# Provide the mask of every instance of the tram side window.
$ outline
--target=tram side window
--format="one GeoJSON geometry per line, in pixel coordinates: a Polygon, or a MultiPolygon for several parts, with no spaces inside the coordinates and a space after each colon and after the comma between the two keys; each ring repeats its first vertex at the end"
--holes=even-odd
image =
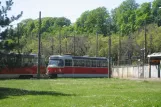
{"type": "Polygon", "coordinates": [[[74,62],[74,66],[78,66],[78,60],[73,60],[74,62]]]}
{"type": "Polygon", "coordinates": [[[76,66],[80,67],[82,63],[81,60],[73,60],[74,62],[74,66],[76,66]]]}
{"type": "Polygon", "coordinates": [[[0,57],[0,68],[5,67],[7,65],[7,61],[5,60],[8,59],[4,57],[0,57]]]}
{"type": "Polygon", "coordinates": [[[28,66],[33,66],[34,65],[33,60],[33,58],[28,58],[28,66]]]}
{"type": "Polygon", "coordinates": [[[101,67],[101,61],[97,60],[97,67],[101,67]]]}
{"type": "Polygon", "coordinates": [[[105,61],[105,67],[108,67],[108,63],[109,62],[105,61]]]}
{"type": "Polygon", "coordinates": [[[96,60],[92,60],[92,67],[96,67],[96,60]]]}
{"type": "Polygon", "coordinates": [[[14,62],[14,56],[9,55],[8,57],[7,55],[7,62],[9,67],[11,67],[11,68],[15,66],[15,62],[14,64],[15,60],[14,62]]]}
{"type": "Polygon", "coordinates": [[[19,54],[17,57],[16,55],[16,62],[15,62],[17,67],[21,67],[22,62],[22,58],[19,54]]]}
{"type": "Polygon", "coordinates": [[[99,63],[100,67],[103,67],[103,61],[100,60],[99,63]]]}
{"type": "MultiPolygon", "coordinates": [[[[36,65],[37,67],[38,63],[38,57],[32,57],[31,61],[30,62],[31,65],[36,65]],[[31,62],[32,62],[32,63],[31,64],[31,62]]],[[[45,60],[42,56],[40,60],[40,65],[42,66],[46,66],[45,61],[45,60]]]]}
{"type": "Polygon", "coordinates": [[[65,66],[72,66],[72,60],[66,59],[65,62],[65,66]]]}
{"type": "Polygon", "coordinates": [[[85,65],[84,60],[79,60],[79,66],[84,67],[85,65]]]}
{"type": "Polygon", "coordinates": [[[23,66],[26,67],[33,66],[34,65],[33,60],[33,58],[31,57],[23,57],[23,66]]]}
{"type": "Polygon", "coordinates": [[[86,67],[91,67],[91,61],[90,60],[86,60],[86,67]]]}
{"type": "Polygon", "coordinates": [[[23,58],[23,66],[27,67],[28,65],[28,58],[24,57],[26,58],[23,58]]]}
{"type": "Polygon", "coordinates": [[[41,62],[41,66],[46,66],[45,61],[44,57],[43,59],[42,57],[40,61],[41,62]]]}
{"type": "Polygon", "coordinates": [[[83,67],[86,66],[86,61],[84,60],[82,60],[82,65],[83,67]]]}
{"type": "Polygon", "coordinates": [[[101,61],[101,67],[107,67],[107,61],[101,61]]]}

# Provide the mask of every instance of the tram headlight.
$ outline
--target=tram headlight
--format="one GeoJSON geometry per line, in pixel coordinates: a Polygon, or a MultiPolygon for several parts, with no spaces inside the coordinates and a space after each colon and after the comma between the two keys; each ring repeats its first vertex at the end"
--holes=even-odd
{"type": "Polygon", "coordinates": [[[61,69],[59,69],[60,74],[61,73],[61,69]]]}

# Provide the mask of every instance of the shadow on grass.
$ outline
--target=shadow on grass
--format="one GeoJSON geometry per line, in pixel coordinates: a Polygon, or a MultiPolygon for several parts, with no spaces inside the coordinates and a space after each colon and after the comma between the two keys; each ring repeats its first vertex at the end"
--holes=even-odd
{"type": "Polygon", "coordinates": [[[0,87],[0,99],[8,98],[8,96],[16,96],[31,95],[43,95],[58,96],[76,96],[73,94],[67,94],[58,92],[50,91],[36,91],[28,90],[20,89],[12,88],[0,87]]]}

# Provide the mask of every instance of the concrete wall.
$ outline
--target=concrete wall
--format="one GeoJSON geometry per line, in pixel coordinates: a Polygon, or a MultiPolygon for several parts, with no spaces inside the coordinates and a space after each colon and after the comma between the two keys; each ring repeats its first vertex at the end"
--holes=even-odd
{"type": "MultiPolygon", "coordinates": [[[[144,66],[123,66],[113,67],[112,70],[112,77],[117,78],[149,78],[149,67],[147,64],[146,66],[142,67],[144,66]]],[[[153,65],[152,67],[151,65],[151,78],[158,78],[158,66],[153,65]]]]}

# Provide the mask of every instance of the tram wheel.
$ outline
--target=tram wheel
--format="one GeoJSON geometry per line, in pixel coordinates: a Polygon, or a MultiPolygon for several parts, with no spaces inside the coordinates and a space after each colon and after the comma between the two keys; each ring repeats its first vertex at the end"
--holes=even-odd
{"type": "Polygon", "coordinates": [[[31,75],[20,75],[19,78],[22,79],[29,79],[34,77],[31,75]]]}
{"type": "Polygon", "coordinates": [[[49,77],[52,79],[57,78],[57,74],[54,74],[49,77]]]}

